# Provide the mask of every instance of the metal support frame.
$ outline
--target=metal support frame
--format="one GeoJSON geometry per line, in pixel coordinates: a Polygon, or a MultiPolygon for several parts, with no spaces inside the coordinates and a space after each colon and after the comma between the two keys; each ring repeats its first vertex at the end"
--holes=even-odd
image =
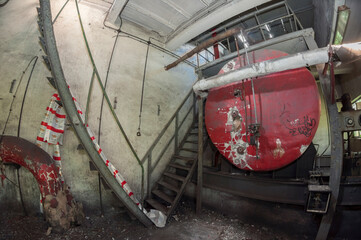
{"type": "Polygon", "coordinates": [[[56,42],[53,30],[50,0],[40,0],[40,9],[42,16],[42,24],[44,31],[44,36],[47,48],[47,53],[50,63],[53,76],[55,80],[57,89],[62,100],[63,105],[67,113],[68,119],[72,125],[74,130],[95,166],[101,174],[106,182],[112,189],[116,195],[134,216],[143,224],[148,227],[152,226],[153,224],[149,218],[137,206],[118,183],[101,158],[96,149],[89,135],[85,126],[81,123],[81,119],[78,113],[63,72],[56,45],[56,42]]]}
{"type": "MultiPolygon", "coordinates": [[[[220,32],[220,31],[225,29],[226,28],[230,28],[239,23],[245,20],[250,18],[255,17],[256,14],[260,14],[280,7],[283,5],[285,5],[285,1],[281,1],[281,2],[276,3],[266,7],[259,9],[258,10],[245,15],[230,22],[215,29],[214,31],[216,32],[220,32]]],[[[197,39],[196,41],[199,42],[201,42],[210,37],[211,37],[212,33],[211,32],[206,34],[205,34],[197,39]]]]}
{"type": "Polygon", "coordinates": [[[196,213],[199,214],[201,213],[202,205],[202,197],[203,177],[203,99],[199,96],[197,101],[198,105],[198,160],[197,181],[197,198],[196,213]]]}
{"type": "MultiPolygon", "coordinates": [[[[329,186],[331,190],[331,196],[329,208],[327,213],[323,217],[317,234],[316,239],[319,240],[327,239],[331,226],[336,209],[336,206],[338,201],[341,177],[342,173],[343,157],[343,140],[342,136],[340,123],[339,119],[339,115],[336,103],[333,103],[331,99],[331,91],[335,90],[330,88],[331,80],[331,75],[323,75],[324,64],[317,64],[316,67],[319,74],[320,81],[322,90],[325,97],[326,102],[327,110],[329,114],[329,121],[331,148],[331,161],[329,182],[329,186]]],[[[310,49],[317,49],[317,45],[313,38],[307,37],[309,38],[305,38],[306,43],[310,49]]]]}
{"type": "Polygon", "coordinates": [[[195,103],[193,90],[191,89],[186,96],[170,119],[161,131],[157,138],[154,141],[141,160],[142,164],[147,160],[147,197],[149,197],[151,193],[151,185],[152,174],[155,169],[161,160],[166,151],[168,150],[173,140],[174,140],[174,153],[177,153],[179,150],[179,146],[183,143],[179,143],[179,130],[181,129],[190,113],[193,112],[193,116],[192,125],[194,122],[196,114],[195,109],[195,103]],[[168,129],[174,120],[175,126],[174,133],[168,140],[165,145],[161,150],[154,162],[153,161],[153,151],[168,129]],[[187,111],[185,115],[180,122],[179,116],[180,110],[184,107],[186,102],[189,98],[193,98],[191,107],[187,111]]]}
{"type": "MultiPolygon", "coordinates": [[[[303,206],[305,206],[307,201],[308,183],[303,179],[277,179],[255,176],[246,176],[240,173],[231,173],[219,171],[208,167],[203,167],[203,187],[247,198],[265,201],[303,206]]],[[[355,181],[355,177],[347,179],[341,184],[340,199],[338,205],[345,206],[361,205],[361,178],[355,181]]],[[[195,184],[197,179],[192,179],[195,184]]]]}
{"type": "MultiPolygon", "coordinates": [[[[309,28],[287,34],[274,38],[268,40],[257,44],[256,45],[252,45],[247,48],[247,52],[249,52],[268,47],[272,45],[284,42],[301,37],[306,37],[310,36],[313,37],[314,33],[313,29],[309,28]]],[[[234,52],[227,55],[209,63],[201,66],[196,69],[196,72],[201,72],[201,71],[216,65],[222,62],[224,62],[232,59],[236,57],[237,57],[238,53],[234,52]]],[[[239,52],[241,55],[245,53],[245,49],[240,49],[239,52]]]]}

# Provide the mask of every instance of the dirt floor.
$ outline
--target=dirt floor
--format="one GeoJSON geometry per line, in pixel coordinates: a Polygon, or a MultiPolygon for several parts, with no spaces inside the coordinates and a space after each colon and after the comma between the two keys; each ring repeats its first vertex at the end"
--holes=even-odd
{"type": "Polygon", "coordinates": [[[0,240],[23,239],[98,239],[107,240],[126,239],[130,240],[137,239],[152,239],[156,240],[160,239],[183,240],[187,239],[228,240],[268,239],[273,240],[280,239],[313,239],[309,236],[289,236],[281,231],[276,231],[261,225],[257,225],[245,223],[235,218],[228,217],[208,209],[204,209],[201,215],[197,216],[189,202],[182,202],[165,228],[159,229],[155,227],[148,229],[144,228],[138,221],[131,221],[127,214],[112,216],[106,215],[106,217],[94,216],[87,216],[83,224],[80,226],[72,228],[63,234],[51,233],[47,235],[47,225],[41,216],[17,216],[7,217],[3,215],[0,220],[0,240]]]}
{"type": "MultiPolygon", "coordinates": [[[[314,239],[316,233],[305,225],[307,234],[300,234],[290,230],[290,226],[271,227],[265,224],[253,224],[244,222],[235,217],[226,216],[223,214],[204,208],[201,215],[197,216],[194,211],[194,206],[188,201],[182,201],[175,213],[170,220],[166,227],[161,229],[154,227],[147,229],[137,221],[132,221],[127,214],[122,214],[114,215],[108,214],[104,217],[93,215],[87,216],[84,222],[81,226],[74,227],[62,234],[50,232],[42,216],[8,216],[0,213],[0,240],[24,239],[29,240],[37,239],[44,240],[50,239],[55,240],[87,239],[116,240],[120,239],[133,240],[139,239],[162,240],[222,240],[256,240],[260,239],[264,240],[309,239],[314,239]]],[[[332,237],[329,239],[361,239],[352,237],[332,237]]],[[[352,219],[359,218],[359,211],[352,219]]],[[[350,233],[350,228],[345,230],[350,233]]]]}

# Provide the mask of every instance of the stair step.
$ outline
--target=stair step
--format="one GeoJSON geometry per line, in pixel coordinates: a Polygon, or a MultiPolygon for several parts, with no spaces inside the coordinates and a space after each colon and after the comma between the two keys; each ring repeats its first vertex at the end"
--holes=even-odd
{"type": "Polygon", "coordinates": [[[176,187],[164,181],[160,181],[156,183],[158,183],[158,184],[168,189],[177,193],[179,192],[177,191],[181,190],[176,187]]]}
{"type": "MultiPolygon", "coordinates": [[[[195,129],[189,132],[191,134],[197,134],[198,136],[198,129],[199,128],[195,129]]],[[[206,129],[203,129],[203,133],[206,133],[206,129]]]]}
{"type": "Polygon", "coordinates": [[[172,203],[174,199],[170,196],[166,194],[160,190],[154,190],[151,192],[160,198],[171,204],[172,203]]]}
{"type": "Polygon", "coordinates": [[[95,166],[93,162],[89,161],[89,165],[90,171],[98,171],[98,170],[95,166]]]}
{"type": "Polygon", "coordinates": [[[188,157],[177,155],[173,155],[173,158],[179,159],[187,161],[195,161],[196,159],[197,158],[188,157]]]}
{"type": "Polygon", "coordinates": [[[188,171],[192,168],[185,166],[184,166],[174,163],[170,163],[169,166],[172,167],[179,169],[186,170],[188,171]]]}
{"type": "Polygon", "coordinates": [[[198,144],[198,141],[192,141],[188,140],[184,142],[187,143],[198,144]]]}
{"type": "Polygon", "coordinates": [[[164,213],[165,214],[166,214],[168,210],[167,207],[157,201],[158,200],[152,199],[147,199],[146,202],[156,209],[164,213]]]}
{"type": "Polygon", "coordinates": [[[198,150],[196,149],[184,148],[180,148],[181,151],[186,151],[194,153],[198,153],[198,150]]]}
{"type": "Polygon", "coordinates": [[[185,177],[180,176],[169,172],[165,172],[164,175],[179,181],[183,182],[185,179],[185,177]]]}
{"type": "Polygon", "coordinates": [[[111,188],[110,187],[103,178],[104,177],[100,177],[100,178],[105,190],[110,190],[111,188]]]}

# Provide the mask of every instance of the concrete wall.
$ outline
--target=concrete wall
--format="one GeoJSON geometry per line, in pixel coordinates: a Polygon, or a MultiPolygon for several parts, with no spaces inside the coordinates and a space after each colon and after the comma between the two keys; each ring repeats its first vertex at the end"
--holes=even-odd
{"type": "MultiPolygon", "coordinates": [[[[143,156],[183,99],[196,78],[193,68],[186,64],[182,64],[168,72],[164,72],[164,66],[176,59],[152,47],[150,47],[144,93],[144,101],[142,117],[141,137],[137,137],[138,121],[144,65],[147,45],[129,38],[122,34],[118,40],[109,74],[107,89],[109,97],[112,102],[117,98],[116,113],[123,127],[140,158],[143,156]],[[158,117],[158,104],[161,110],[158,117]]],[[[23,1],[13,0],[0,10],[0,52],[0,61],[1,84],[0,93],[0,128],[3,129],[13,94],[9,92],[10,84],[13,79],[17,79],[16,84],[19,84],[19,77],[31,58],[36,55],[44,55],[38,42],[37,15],[36,8],[39,3],[35,0],[23,1]]],[[[70,1],[54,25],[58,49],[67,81],[84,112],[92,73],[92,68],[81,33],[74,1],[70,1]]],[[[75,198],[83,203],[86,210],[99,210],[98,180],[97,173],[89,171],[89,159],[84,150],[77,150],[79,142],[73,130],[68,126],[64,135],[64,145],[61,149],[64,176],[75,198]]],[[[104,105],[100,135],[102,150],[125,178],[133,189],[136,196],[140,198],[141,169],[117,127],[108,107],[104,105]]],[[[51,96],[55,90],[47,83],[46,76],[51,76],[39,58],[30,84],[22,117],[21,137],[34,142],[51,96]]],[[[80,4],[80,8],[86,33],[101,79],[104,83],[111,52],[115,38],[116,32],[103,26],[106,9],[80,4]]],[[[89,125],[97,137],[98,134],[99,118],[102,95],[99,85],[95,80],[90,102],[89,125]]],[[[18,125],[19,111],[29,70],[27,71],[19,89],[6,131],[6,135],[16,135],[18,125]]],[[[30,183],[32,192],[25,191],[24,196],[26,204],[31,208],[38,203],[39,197],[33,177],[21,170],[22,178],[30,183]]],[[[0,188],[0,206],[10,202],[9,195],[19,201],[17,190],[6,180],[4,188],[0,188]]],[[[157,36],[124,21],[121,29],[146,39],[157,36]]],[[[105,192],[105,209],[115,208],[118,204],[109,192],[105,192]]],[[[53,0],[52,2],[53,18],[66,0],[53,0]]],[[[162,160],[158,166],[154,179],[158,177],[166,162],[162,160]]],[[[7,166],[6,171],[13,177],[16,171],[7,166]]],[[[25,184],[23,188],[31,188],[25,184]]],[[[172,153],[170,151],[164,160],[172,153]]],[[[162,44],[153,40],[157,45],[162,44]]]]}
{"type": "Polygon", "coordinates": [[[313,0],[314,8],[314,21],[315,39],[319,47],[324,47],[328,44],[330,40],[333,20],[334,10],[335,0],[313,0]]]}
{"type": "Polygon", "coordinates": [[[353,63],[354,67],[355,70],[349,74],[342,76],[341,80],[340,80],[343,94],[344,93],[348,93],[351,95],[351,99],[353,100],[361,96],[361,61],[356,61],[358,62],[353,63]]]}
{"type": "Polygon", "coordinates": [[[329,145],[329,134],[328,130],[329,126],[327,119],[328,116],[326,110],[325,102],[320,85],[318,83],[319,95],[320,93],[321,107],[321,112],[319,124],[318,128],[314,137],[313,142],[315,145],[317,152],[317,154],[321,155],[322,154],[326,155],[330,155],[331,149],[329,145]]]}

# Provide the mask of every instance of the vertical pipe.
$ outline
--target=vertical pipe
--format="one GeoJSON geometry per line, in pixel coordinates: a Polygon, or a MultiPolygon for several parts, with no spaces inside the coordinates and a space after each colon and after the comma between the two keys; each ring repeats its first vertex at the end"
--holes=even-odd
{"type": "Polygon", "coordinates": [[[23,210],[25,216],[28,216],[27,210],[26,210],[23,198],[22,190],[20,180],[20,175],[19,170],[21,166],[19,165],[20,166],[16,166],[17,176],[18,183],[19,189],[19,193],[22,206],[23,210]]]}
{"type": "MultiPolygon", "coordinates": [[[[213,45],[214,53],[214,59],[218,59],[219,57],[219,48],[218,43],[216,43],[213,45]]],[[[216,37],[218,35],[216,34],[218,33],[214,32],[212,33],[212,37],[216,37]]],[[[211,30],[213,31],[215,30],[211,30]]]]}
{"type": "Polygon", "coordinates": [[[196,57],[197,55],[197,66],[199,69],[199,53],[198,51],[196,57]]]}
{"type": "MultiPolygon", "coordinates": [[[[147,171],[147,198],[151,197],[150,196],[150,186],[151,182],[150,184],[151,178],[151,168],[152,156],[152,152],[151,150],[148,156],[147,171]]],[[[142,204],[143,206],[143,203],[142,204]]]]}
{"type": "Polygon", "coordinates": [[[104,216],[104,211],[102,197],[102,193],[101,180],[101,176],[99,172],[98,173],[98,184],[99,194],[100,208],[101,212],[101,216],[104,216]]]}
{"type": "Polygon", "coordinates": [[[193,125],[196,121],[196,95],[193,91],[193,95],[192,93],[193,97],[193,125]]]}
{"type": "Polygon", "coordinates": [[[202,203],[202,195],[203,175],[203,125],[203,99],[200,97],[198,97],[198,148],[198,164],[197,185],[197,198],[196,213],[199,214],[201,213],[202,203]]]}
{"type": "Polygon", "coordinates": [[[296,19],[295,14],[293,14],[293,16],[296,32],[298,29],[296,19]]]}
{"type": "MultiPolygon", "coordinates": [[[[291,30],[293,32],[294,32],[294,28],[293,28],[291,20],[293,18],[289,17],[288,20],[290,24],[291,30]]],[[[290,12],[287,4],[285,2],[285,6],[287,13],[287,15],[290,15],[290,12]]]]}
{"type": "Polygon", "coordinates": [[[262,25],[261,27],[259,20],[257,16],[257,13],[254,15],[257,23],[258,26],[259,24],[259,27],[263,40],[266,40],[264,33],[262,29],[262,25]]]}
{"type": "Polygon", "coordinates": [[[175,146],[174,150],[175,154],[178,153],[178,134],[179,118],[179,110],[176,114],[175,121],[175,136],[174,134],[175,141],[174,139],[175,146]]]}

